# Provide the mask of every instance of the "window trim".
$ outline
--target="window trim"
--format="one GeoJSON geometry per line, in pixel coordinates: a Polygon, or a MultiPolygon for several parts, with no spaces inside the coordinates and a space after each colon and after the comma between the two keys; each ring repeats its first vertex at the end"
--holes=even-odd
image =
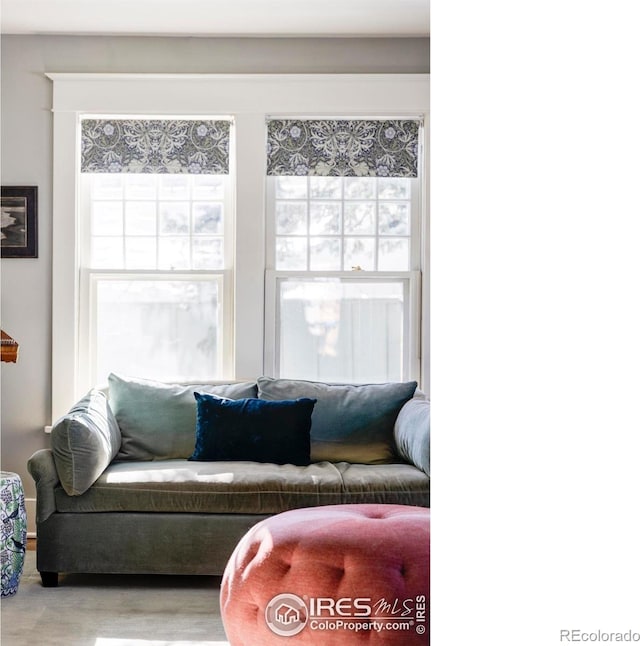
{"type": "MultiPolygon", "coordinates": [[[[265,302],[263,277],[265,269],[264,215],[266,162],[264,152],[266,118],[272,114],[318,116],[329,115],[422,117],[428,134],[429,74],[153,74],[46,73],[53,82],[53,150],[52,371],[51,416],[57,420],[81,395],[76,367],[79,339],[79,323],[76,315],[79,284],[78,245],[76,226],[76,214],[79,197],[76,182],[80,134],[79,119],[80,114],[151,114],[160,116],[225,114],[235,118],[236,158],[230,162],[235,165],[236,179],[235,201],[236,211],[234,246],[236,261],[232,283],[234,298],[234,354],[232,379],[253,379],[266,372],[264,364],[264,335],[256,332],[255,320],[263,320],[265,302]]],[[[423,339],[422,357],[428,357],[429,302],[428,297],[429,230],[428,223],[428,153],[426,145],[421,154],[423,173],[421,214],[423,270],[421,327],[423,339]]],[[[421,361],[421,387],[429,393],[428,361],[421,361]]]]}

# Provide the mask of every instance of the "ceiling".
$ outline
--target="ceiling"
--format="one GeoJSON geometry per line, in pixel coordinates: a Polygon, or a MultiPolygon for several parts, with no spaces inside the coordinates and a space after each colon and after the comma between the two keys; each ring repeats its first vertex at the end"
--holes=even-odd
{"type": "Polygon", "coordinates": [[[278,37],[427,37],[430,32],[430,0],[306,0],[0,0],[0,21],[2,34],[130,35],[167,36],[278,37]]]}

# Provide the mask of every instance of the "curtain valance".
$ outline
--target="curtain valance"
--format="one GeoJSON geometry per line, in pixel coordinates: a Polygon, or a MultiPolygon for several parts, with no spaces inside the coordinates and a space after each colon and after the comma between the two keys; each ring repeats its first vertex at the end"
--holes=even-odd
{"type": "Polygon", "coordinates": [[[267,175],[371,176],[392,177],[417,177],[420,121],[414,120],[294,120],[272,119],[267,122],[268,139],[267,144],[267,175]]]}
{"type": "Polygon", "coordinates": [[[95,173],[177,173],[200,174],[229,174],[229,144],[230,122],[225,120],[180,120],[172,119],[162,120],[140,119],[83,119],[81,141],[81,171],[95,173]]]}

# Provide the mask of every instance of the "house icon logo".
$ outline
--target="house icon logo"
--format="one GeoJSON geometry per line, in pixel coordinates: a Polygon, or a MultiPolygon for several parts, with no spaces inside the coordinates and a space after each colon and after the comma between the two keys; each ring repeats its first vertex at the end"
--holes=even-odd
{"type": "Polygon", "coordinates": [[[276,596],[270,601],[265,610],[265,620],[271,631],[278,635],[286,637],[295,635],[302,631],[307,624],[308,614],[306,606],[303,600],[295,594],[285,593],[276,596]]]}
{"type": "Polygon", "coordinates": [[[276,619],[285,625],[289,625],[295,622],[300,622],[300,612],[296,609],[290,606],[283,602],[276,612],[276,619]]]}

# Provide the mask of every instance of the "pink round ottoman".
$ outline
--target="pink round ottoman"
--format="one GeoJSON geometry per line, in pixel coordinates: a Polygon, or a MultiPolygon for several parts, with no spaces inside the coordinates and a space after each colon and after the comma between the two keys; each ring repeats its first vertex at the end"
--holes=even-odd
{"type": "Polygon", "coordinates": [[[229,560],[222,579],[220,599],[224,626],[230,646],[268,646],[273,644],[339,646],[354,644],[371,646],[388,645],[405,646],[429,644],[429,594],[430,510],[422,507],[378,504],[351,504],[298,509],[281,513],[258,523],[240,541],[229,560]]]}

